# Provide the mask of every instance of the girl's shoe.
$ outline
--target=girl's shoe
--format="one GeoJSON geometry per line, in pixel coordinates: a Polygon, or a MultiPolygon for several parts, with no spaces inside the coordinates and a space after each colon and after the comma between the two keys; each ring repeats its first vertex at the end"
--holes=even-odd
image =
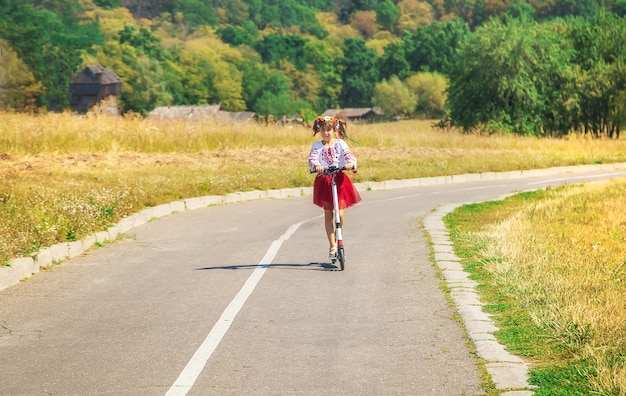
{"type": "Polygon", "coordinates": [[[331,247],[329,250],[329,258],[332,262],[336,261],[337,257],[337,247],[331,247]]]}

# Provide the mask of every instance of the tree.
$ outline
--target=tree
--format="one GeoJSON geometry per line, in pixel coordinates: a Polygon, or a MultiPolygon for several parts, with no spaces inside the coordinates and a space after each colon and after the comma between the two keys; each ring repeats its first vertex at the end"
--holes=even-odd
{"type": "Polygon", "coordinates": [[[287,35],[269,34],[256,44],[255,48],[262,58],[264,62],[277,64],[280,61],[285,58],[291,62],[298,70],[303,71],[306,69],[306,65],[304,53],[304,45],[309,41],[301,36],[293,35],[287,35]]]}
{"type": "Polygon", "coordinates": [[[247,3],[249,10],[251,20],[254,21],[259,29],[263,29],[270,24],[280,27],[287,27],[298,26],[304,32],[312,34],[319,38],[324,37],[325,33],[318,24],[314,9],[309,6],[302,5],[296,0],[249,0],[247,3]]]}
{"type": "Polygon", "coordinates": [[[244,22],[249,21],[249,7],[244,1],[240,0],[230,0],[226,1],[223,1],[220,8],[215,11],[219,14],[220,10],[223,10],[223,21],[220,22],[226,23],[237,26],[242,25],[244,22]]]}
{"type": "Polygon", "coordinates": [[[279,119],[285,116],[293,116],[297,114],[302,113],[311,108],[310,105],[303,101],[295,101],[286,94],[282,94],[276,95],[270,92],[265,92],[257,102],[255,110],[257,114],[265,116],[272,115],[275,119],[279,119]]]}
{"type": "Polygon", "coordinates": [[[313,40],[305,44],[304,50],[306,61],[319,77],[321,81],[321,85],[317,100],[312,106],[320,113],[330,108],[335,108],[339,107],[339,99],[343,88],[342,75],[343,68],[341,61],[343,58],[343,51],[332,46],[326,42],[318,40],[313,40]]]}
{"type": "Polygon", "coordinates": [[[371,102],[382,109],[384,114],[388,116],[406,116],[411,114],[415,109],[417,102],[417,97],[397,76],[393,76],[388,80],[384,80],[374,86],[374,94],[371,102]]]}
{"type": "Polygon", "coordinates": [[[173,99],[168,89],[168,82],[165,77],[164,71],[160,63],[144,54],[138,53],[137,49],[127,44],[121,44],[115,41],[109,41],[99,48],[99,52],[94,57],[97,62],[104,66],[111,68],[121,79],[123,83],[123,87],[119,103],[123,112],[131,111],[145,115],[157,106],[171,104],[173,99]]]}
{"type": "Polygon", "coordinates": [[[343,86],[341,97],[341,104],[345,107],[370,107],[371,101],[375,84],[379,81],[379,74],[377,68],[377,57],[376,52],[368,48],[362,39],[349,38],[345,40],[343,48],[344,57],[342,62],[343,70],[342,74],[343,86]]]}
{"type": "Polygon", "coordinates": [[[180,12],[184,15],[186,23],[187,23],[193,28],[203,25],[215,26],[217,23],[217,15],[214,8],[207,5],[205,1],[199,0],[177,0],[176,7],[172,7],[170,11],[173,14],[180,12]]]}
{"type": "Polygon", "coordinates": [[[93,0],[95,5],[102,8],[107,9],[113,9],[119,7],[120,7],[120,0],[93,0]]]}
{"type": "Polygon", "coordinates": [[[553,19],[557,17],[577,16],[590,17],[597,15],[600,11],[600,6],[598,0],[558,0],[544,1],[532,0],[531,3],[537,10],[538,17],[544,19],[553,19]]]}
{"type": "Polygon", "coordinates": [[[284,61],[280,63],[280,68],[291,81],[290,91],[293,100],[301,100],[312,105],[316,103],[320,92],[322,84],[321,79],[312,66],[308,64],[306,72],[301,72],[294,67],[290,62],[284,61]]]}
{"type": "Polygon", "coordinates": [[[11,48],[6,41],[0,40],[0,109],[25,110],[35,110],[37,99],[41,93],[41,84],[36,81],[31,71],[21,60],[11,48]]]}
{"type": "Polygon", "coordinates": [[[120,44],[127,44],[135,48],[139,53],[144,54],[157,59],[162,60],[164,56],[163,49],[160,45],[160,39],[145,27],[140,27],[139,29],[133,25],[126,25],[118,34],[120,44]]]}
{"type": "Polygon", "coordinates": [[[611,8],[612,12],[621,17],[622,17],[626,16],[626,0],[615,0],[611,8]]]}
{"type": "Polygon", "coordinates": [[[533,25],[515,20],[504,24],[495,18],[475,31],[461,46],[456,62],[451,69],[448,93],[448,104],[452,121],[466,130],[488,125],[526,135],[567,134],[571,126],[565,110],[567,106],[561,92],[568,84],[569,70],[572,52],[567,42],[551,25],[533,25]]]}
{"type": "Polygon", "coordinates": [[[221,39],[223,41],[234,46],[238,46],[244,44],[249,46],[253,46],[255,42],[254,38],[245,30],[239,27],[229,25],[218,29],[217,33],[221,39]]]}
{"type": "Polygon", "coordinates": [[[527,21],[534,20],[536,12],[535,8],[526,2],[524,1],[518,0],[508,8],[506,12],[506,17],[509,18],[525,20],[527,21]]]}
{"type": "Polygon", "coordinates": [[[383,55],[379,60],[379,66],[378,66],[381,78],[388,79],[394,75],[401,79],[406,78],[411,72],[411,66],[406,59],[405,46],[401,43],[392,43],[386,47],[383,55]]]}
{"type": "Polygon", "coordinates": [[[377,5],[376,10],[376,22],[384,29],[394,32],[397,22],[399,15],[399,10],[392,0],[383,0],[377,5]]]}
{"type": "Polygon", "coordinates": [[[97,25],[89,23],[80,25],[75,18],[69,17],[63,18],[51,11],[43,9],[39,10],[30,5],[20,1],[14,0],[0,3],[0,37],[8,41],[21,60],[30,68],[37,82],[41,82],[42,87],[37,102],[37,106],[57,110],[68,106],[70,99],[69,84],[72,78],[78,71],[82,61],[81,56],[83,52],[88,52],[92,46],[102,42],[102,38],[97,25]]]}
{"type": "Polygon", "coordinates": [[[375,11],[358,11],[353,15],[352,20],[352,26],[358,31],[367,39],[371,39],[378,30],[378,26],[376,24],[376,15],[375,11]]]}
{"type": "Polygon", "coordinates": [[[413,31],[420,26],[431,24],[434,20],[434,12],[432,7],[429,3],[417,0],[401,0],[398,4],[399,13],[396,27],[397,31],[413,31]]]}
{"type": "Polygon", "coordinates": [[[437,118],[444,115],[445,106],[447,98],[446,92],[448,85],[448,79],[444,76],[438,73],[423,72],[419,72],[406,79],[405,83],[411,92],[415,94],[416,98],[416,105],[414,109],[416,113],[421,113],[430,118],[437,118]]]}
{"type": "Polygon", "coordinates": [[[565,34],[575,50],[573,61],[577,66],[575,75],[576,87],[573,91],[578,105],[575,117],[576,123],[585,131],[597,136],[604,134],[610,136],[617,136],[624,123],[624,114],[623,99],[626,94],[623,73],[626,62],[626,22],[612,13],[603,12],[592,18],[574,18],[567,26],[565,34]]]}
{"type": "Polygon", "coordinates": [[[406,58],[410,65],[412,71],[421,71],[440,72],[444,74],[448,74],[450,67],[456,60],[458,48],[470,33],[469,25],[459,17],[447,22],[436,22],[429,25],[421,26],[417,28],[414,33],[408,33],[403,37],[403,41],[405,48],[406,58]]]}

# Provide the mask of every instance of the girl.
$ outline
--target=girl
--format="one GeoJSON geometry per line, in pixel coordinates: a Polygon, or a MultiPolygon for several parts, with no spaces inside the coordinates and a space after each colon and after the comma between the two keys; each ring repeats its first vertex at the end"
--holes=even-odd
{"type": "MultiPolygon", "coordinates": [[[[326,234],[330,245],[329,256],[331,260],[336,257],[337,249],[334,226],[332,189],[331,188],[331,176],[324,174],[324,170],[332,165],[347,169],[356,169],[357,160],[350,150],[343,138],[345,134],[345,124],[334,117],[326,116],[319,116],[313,126],[314,136],[319,132],[323,140],[315,141],[312,145],[308,161],[310,169],[318,173],[314,183],[313,196],[314,204],[324,209],[326,234]],[[336,138],[335,133],[340,138],[336,138]]],[[[344,209],[357,203],[362,199],[349,177],[341,171],[336,176],[340,221],[343,228],[344,214],[344,209]]]]}

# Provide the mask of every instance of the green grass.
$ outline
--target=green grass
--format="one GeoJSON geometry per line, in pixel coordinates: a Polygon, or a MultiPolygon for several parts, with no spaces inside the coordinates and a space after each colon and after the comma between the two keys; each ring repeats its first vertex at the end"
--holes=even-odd
{"type": "Polygon", "coordinates": [[[626,180],[585,187],[565,187],[518,194],[505,200],[462,206],[443,219],[450,231],[457,255],[462,258],[464,267],[479,284],[478,290],[487,312],[491,313],[498,328],[496,338],[512,353],[523,358],[531,364],[530,383],[537,386],[536,395],[626,395],[626,342],[626,308],[624,304],[625,288],[621,280],[626,274],[623,255],[626,250],[626,229],[617,230],[605,218],[622,218],[626,204],[623,192],[626,180]],[[561,244],[563,239],[576,239],[579,251],[567,258],[562,251],[572,252],[572,248],[561,244]],[[605,246],[606,251],[589,260],[590,252],[585,246],[605,246]],[[564,263],[571,262],[570,268],[550,257],[562,257],[564,263]],[[605,305],[618,306],[622,308],[606,311],[605,305]],[[608,235],[607,229],[613,230],[613,235],[608,235]],[[526,262],[537,264],[536,269],[526,262]]]}

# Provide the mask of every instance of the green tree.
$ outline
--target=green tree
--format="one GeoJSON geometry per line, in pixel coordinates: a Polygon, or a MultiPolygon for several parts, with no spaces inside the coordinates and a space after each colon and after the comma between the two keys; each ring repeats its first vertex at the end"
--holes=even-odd
{"type": "Polygon", "coordinates": [[[299,71],[304,71],[306,67],[304,47],[309,40],[297,35],[287,35],[269,34],[256,44],[255,48],[262,58],[264,62],[277,64],[283,59],[288,59],[299,71]]]}
{"type": "Polygon", "coordinates": [[[413,34],[406,34],[403,38],[403,43],[406,55],[406,60],[410,63],[412,72],[421,71],[440,72],[447,75],[452,64],[456,59],[458,48],[470,33],[469,25],[459,17],[450,21],[444,22],[438,22],[428,25],[420,26],[413,34]]]}
{"type": "Polygon", "coordinates": [[[321,80],[321,85],[317,100],[313,105],[319,114],[327,109],[339,107],[339,99],[343,88],[342,73],[343,68],[341,60],[343,59],[343,51],[334,47],[325,41],[313,40],[305,44],[304,51],[307,64],[309,64],[321,80]]]}
{"type": "Polygon", "coordinates": [[[232,25],[239,26],[249,20],[249,8],[247,4],[241,0],[227,0],[221,2],[220,6],[224,9],[226,16],[226,22],[232,25]]]}
{"type": "Polygon", "coordinates": [[[255,40],[245,29],[238,27],[229,25],[218,29],[217,33],[223,42],[230,44],[234,46],[238,46],[244,44],[250,46],[254,46],[255,40]]]}
{"type": "Polygon", "coordinates": [[[126,25],[123,30],[118,33],[120,44],[127,44],[135,48],[138,52],[160,60],[164,59],[164,50],[160,45],[160,38],[155,35],[148,29],[144,27],[137,28],[136,26],[130,25],[126,25]]]}
{"type": "Polygon", "coordinates": [[[102,8],[107,9],[112,9],[120,7],[120,0],[93,0],[95,5],[102,8]]]}
{"type": "Polygon", "coordinates": [[[289,27],[298,26],[303,32],[311,34],[319,38],[323,38],[326,34],[319,25],[315,13],[315,9],[308,5],[301,4],[296,0],[248,0],[247,4],[249,8],[250,17],[257,25],[258,29],[263,29],[270,24],[280,27],[289,27]]]}
{"type": "Polygon", "coordinates": [[[132,66],[134,72],[130,79],[126,89],[121,93],[121,100],[124,111],[130,110],[146,115],[156,107],[158,106],[171,104],[172,98],[167,89],[166,83],[163,77],[163,71],[159,63],[152,60],[144,55],[138,55],[132,66]]]}
{"type": "Polygon", "coordinates": [[[417,102],[417,97],[397,76],[393,76],[388,80],[384,80],[375,85],[372,103],[376,106],[380,107],[386,116],[407,116],[414,112],[417,102]]]}
{"type": "Polygon", "coordinates": [[[291,97],[291,85],[292,83],[283,71],[272,69],[266,64],[260,62],[253,58],[242,60],[241,69],[243,73],[242,80],[242,97],[246,104],[246,108],[251,111],[266,115],[272,114],[276,115],[277,113],[270,110],[269,102],[274,103],[277,98],[291,97]]]}
{"type": "Polygon", "coordinates": [[[367,107],[371,106],[371,100],[375,84],[379,81],[379,73],[377,67],[377,55],[375,51],[367,47],[364,40],[355,38],[347,38],[344,43],[343,49],[344,57],[342,61],[343,70],[342,75],[343,86],[341,96],[341,104],[345,107],[367,107]]]}
{"type": "Polygon", "coordinates": [[[518,0],[509,7],[506,12],[506,17],[509,18],[525,20],[534,20],[536,13],[536,9],[526,2],[522,0],[518,0]]]}
{"type": "Polygon", "coordinates": [[[611,8],[612,12],[621,17],[622,17],[626,16],[626,0],[615,0],[611,8]]]}
{"type": "Polygon", "coordinates": [[[537,6],[537,14],[539,18],[546,19],[553,19],[557,17],[577,16],[592,17],[598,14],[601,8],[599,2],[596,0],[552,0],[539,3],[537,6]]]}
{"type": "Polygon", "coordinates": [[[138,19],[145,18],[150,19],[158,17],[161,13],[168,12],[172,15],[175,15],[172,9],[173,3],[171,0],[120,0],[120,4],[130,10],[134,17],[138,19]]]}
{"type": "Polygon", "coordinates": [[[401,79],[405,78],[411,74],[411,67],[406,58],[404,43],[390,43],[385,49],[384,53],[379,60],[378,66],[381,78],[388,79],[394,75],[401,79]]]}
{"type": "Polygon", "coordinates": [[[257,102],[255,110],[257,114],[265,116],[272,115],[275,119],[279,119],[284,116],[289,117],[294,116],[297,114],[303,113],[310,109],[310,104],[299,100],[294,101],[290,96],[284,93],[276,95],[270,92],[264,92],[257,102]]]}
{"type": "Polygon", "coordinates": [[[623,69],[626,62],[626,21],[611,13],[603,12],[592,18],[572,18],[567,26],[566,35],[575,50],[573,61],[577,67],[575,75],[576,89],[573,91],[578,105],[575,116],[576,124],[585,131],[597,136],[603,134],[610,136],[617,136],[624,123],[624,115],[623,98],[626,94],[625,90],[623,69]]]}
{"type": "Polygon", "coordinates": [[[568,72],[572,55],[569,45],[551,25],[533,25],[515,20],[505,25],[501,21],[493,19],[470,36],[461,46],[458,57],[450,74],[450,85],[448,91],[448,105],[453,123],[467,129],[488,125],[526,135],[564,134],[569,131],[572,122],[567,119],[563,90],[568,84],[568,72]]]}
{"type": "Polygon", "coordinates": [[[171,13],[181,12],[184,16],[186,22],[193,28],[197,27],[200,25],[206,25],[215,26],[217,23],[217,16],[215,10],[212,6],[208,5],[206,1],[198,0],[177,0],[176,7],[171,9],[171,13]]]}
{"type": "Polygon", "coordinates": [[[447,98],[446,91],[448,87],[448,79],[440,73],[419,72],[406,79],[405,84],[416,96],[416,101],[415,112],[420,113],[431,119],[442,117],[445,111],[445,106],[447,98]]]}
{"type": "Polygon", "coordinates": [[[399,9],[393,1],[389,0],[382,0],[376,7],[377,23],[385,29],[393,32],[397,22],[399,14],[399,9]]]}
{"type": "Polygon", "coordinates": [[[83,51],[88,52],[92,45],[101,43],[103,39],[96,24],[79,24],[77,20],[70,15],[63,18],[51,11],[35,9],[32,5],[16,0],[6,0],[0,3],[0,36],[6,40],[24,63],[29,67],[37,81],[43,85],[36,105],[56,110],[69,106],[70,95],[69,86],[72,77],[77,73],[82,62],[81,56],[83,51]]]}

